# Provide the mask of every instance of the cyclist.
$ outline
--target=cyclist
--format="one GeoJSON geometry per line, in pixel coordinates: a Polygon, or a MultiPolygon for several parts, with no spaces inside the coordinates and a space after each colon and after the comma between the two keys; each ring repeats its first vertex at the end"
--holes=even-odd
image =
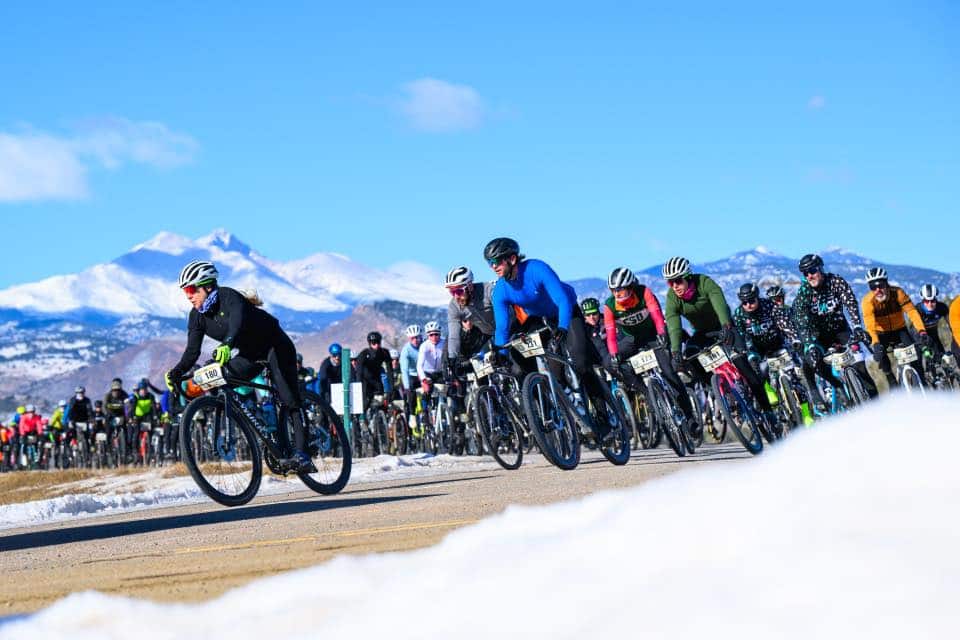
{"type": "MultiPolygon", "coordinates": [[[[554,348],[564,343],[569,353],[573,367],[588,393],[595,398],[604,398],[602,383],[592,366],[600,363],[599,356],[588,337],[580,308],[577,304],[575,292],[569,284],[562,282],[552,268],[543,261],[527,258],[521,254],[518,243],[510,238],[500,237],[490,241],[484,249],[484,258],[498,276],[492,296],[495,320],[494,342],[497,360],[506,356],[503,348],[509,341],[511,328],[510,311],[512,307],[521,329],[536,327],[539,318],[556,325],[551,338],[554,348]]],[[[605,419],[605,412],[601,411],[597,434],[605,445],[616,436],[605,419]]],[[[531,366],[519,362],[521,367],[531,366]]]]}
{"type": "MultiPolygon", "coordinates": [[[[26,446],[26,436],[33,434],[37,437],[38,442],[42,434],[41,423],[41,417],[34,404],[26,404],[24,413],[21,416],[17,427],[19,435],[19,439],[18,460],[24,454],[24,450],[26,446]]],[[[28,460],[26,464],[28,467],[34,463],[34,460],[28,460]]],[[[39,450],[36,454],[39,455],[39,450]]]]}
{"type": "Polygon", "coordinates": [[[371,407],[374,394],[385,394],[381,373],[389,372],[390,360],[389,351],[381,347],[382,335],[376,331],[371,331],[367,336],[368,347],[357,354],[357,365],[359,370],[360,380],[363,384],[363,400],[364,412],[371,407]]]}
{"type": "MultiPolygon", "coordinates": [[[[74,391],[74,396],[71,400],[64,414],[63,423],[68,426],[68,431],[75,435],[78,441],[83,437],[85,442],[89,445],[89,430],[81,434],[76,431],[76,423],[84,423],[91,424],[93,421],[93,406],[90,400],[85,394],[85,387],[81,386],[77,386],[74,391]]],[[[66,434],[69,440],[70,433],[66,434]]]]}
{"type": "Polygon", "coordinates": [[[580,302],[580,306],[584,319],[585,329],[589,338],[599,354],[607,353],[606,338],[608,334],[605,324],[601,319],[600,312],[600,304],[598,299],[593,297],[588,297],[580,302]]]}
{"type": "Polygon", "coordinates": [[[790,305],[785,305],[785,292],[781,286],[775,284],[767,288],[765,293],[766,297],[778,307],[783,307],[785,312],[789,315],[791,309],[790,305]]]}
{"type": "Polygon", "coordinates": [[[718,339],[724,346],[738,354],[730,360],[738,370],[750,388],[768,423],[773,428],[777,422],[761,380],[745,357],[746,345],[743,338],[734,327],[729,307],[722,291],[715,281],[706,275],[693,273],[688,259],[681,257],[672,257],[662,267],[662,275],[669,285],[667,296],[665,317],[674,367],[678,369],[686,367],[693,376],[706,383],[709,377],[698,361],[694,359],[685,364],[681,351],[682,326],[681,319],[685,318],[695,331],[686,342],[688,347],[702,348],[713,343],[718,339]]]}
{"type": "MultiPolygon", "coordinates": [[[[803,344],[804,356],[810,365],[822,378],[835,387],[843,385],[833,374],[832,369],[823,359],[826,349],[836,345],[845,345],[851,342],[869,342],[870,338],[863,327],[860,311],[852,289],[847,281],[839,275],[825,272],[822,258],[815,254],[807,254],[797,263],[804,280],[794,301],[793,312],[799,338],[803,344]],[[848,323],[843,311],[849,315],[853,323],[853,328],[848,323]]],[[[877,389],[862,360],[854,364],[870,398],[876,397],[877,389]]]]}
{"type": "MultiPolygon", "coordinates": [[[[864,297],[862,303],[864,324],[873,341],[872,348],[874,358],[878,363],[892,389],[897,384],[887,352],[888,347],[901,345],[908,346],[915,344],[914,338],[907,329],[904,316],[908,317],[918,335],[920,344],[923,349],[930,349],[930,339],[919,313],[907,294],[903,289],[889,284],[887,271],[881,267],[873,267],[866,272],[866,281],[870,290],[864,297]]],[[[916,371],[923,383],[923,366],[918,366],[916,371]]]]}
{"type": "MultiPolygon", "coordinates": [[[[680,401],[680,408],[689,422],[693,419],[692,409],[686,389],[675,370],[671,360],[665,320],[657,297],[651,289],[638,282],[634,273],[628,267],[618,267],[609,274],[607,284],[611,294],[606,300],[603,307],[603,322],[605,329],[605,343],[602,353],[608,354],[604,363],[608,370],[621,373],[628,384],[636,389],[642,389],[642,384],[630,365],[620,366],[629,358],[643,349],[654,349],[658,364],[664,379],[676,393],[680,401]]],[[[581,306],[589,302],[589,297],[581,306]]]]}
{"type": "Polygon", "coordinates": [[[51,415],[49,423],[50,429],[55,431],[59,434],[63,429],[63,419],[67,404],[65,400],[59,400],[56,408],[51,415]]]}
{"type": "Polygon", "coordinates": [[[303,367],[303,358],[302,354],[298,352],[296,355],[297,365],[297,371],[298,379],[302,387],[309,387],[316,379],[316,371],[311,367],[303,367]]]}
{"type": "Polygon", "coordinates": [[[921,305],[917,308],[925,329],[930,339],[930,346],[937,358],[942,357],[946,350],[939,336],[939,322],[949,317],[949,309],[947,305],[938,299],[939,291],[935,285],[927,283],[920,287],[921,305]]]}
{"type": "Polygon", "coordinates": [[[442,365],[442,360],[444,349],[444,344],[439,323],[435,321],[425,323],[424,330],[427,336],[427,341],[422,344],[418,352],[416,371],[424,394],[429,394],[432,383],[441,382],[443,378],[442,365]]]}
{"type": "Polygon", "coordinates": [[[137,385],[134,392],[129,399],[129,413],[127,421],[127,438],[128,446],[127,451],[131,453],[137,450],[140,423],[145,421],[156,422],[159,418],[155,397],[151,392],[147,379],[142,379],[137,385]]]}
{"type": "Polygon", "coordinates": [[[448,272],[445,279],[445,285],[451,296],[447,312],[448,328],[447,349],[452,367],[456,372],[458,363],[461,358],[468,358],[481,351],[494,333],[495,325],[492,302],[493,282],[476,283],[472,272],[467,266],[458,266],[448,272]]]}
{"type": "Polygon", "coordinates": [[[94,436],[98,431],[101,432],[108,433],[108,438],[109,440],[108,426],[104,409],[104,405],[103,401],[98,399],[94,403],[93,430],[94,436]]]}
{"type": "Polygon", "coordinates": [[[408,415],[412,417],[415,413],[416,405],[415,389],[420,386],[420,380],[417,374],[418,353],[422,342],[422,330],[419,324],[412,324],[406,327],[405,332],[408,338],[408,342],[402,349],[400,354],[401,381],[406,399],[408,415]]]}
{"type": "Polygon", "coordinates": [[[331,403],[331,384],[342,382],[342,346],[338,343],[331,343],[328,348],[328,357],[323,360],[318,370],[317,374],[319,394],[327,405],[331,403]]]}
{"type": "MultiPolygon", "coordinates": [[[[298,472],[314,473],[316,470],[306,452],[306,436],[297,376],[295,347],[275,317],[254,304],[235,289],[218,286],[219,273],[214,265],[207,261],[192,261],[183,268],[179,277],[179,286],[193,305],[188,322],[188,342],[181,360],[165,376],[166,385],[173,391],[182,375],[199,359],[203,336],[208,336],[220,342],[214,353],[215,360],[235,376],[250,380],[262,371],[257,360],[267,360],[272,378],[281,400],[291,411],[294,428],[294,448],[292,457],[281,462],[286,466],[294,466],[298,472]],[[238,356],[231,355],[233,348],[238,350],[238,356]]],[[[287,429],[278,429],[280,447],[289,448],[287,429]]]]}
{"type": "MultiPolygon", "coordinates": [[[[759,289],[754,283],[745,283],[738,289],[738,297],[740,304],[734,312],[734,325],[743,338],[749,351],[748,358],[759,370],[763,379],[767,377],[764,370],[765,359],[773,356],[782,349],[787,348],[798,351],[802,348],[784,305],[778,305],[769,297],[760,300],[759,289]]],[[[800,409],[805,423],[809,424],[812,420],[808,399],[803,397],[800,403],[800,409]]],[[[803,360],[803,370],[811,389],[815,387],[813,369],[803,360]]],[[[765,382],[764,387],[772,404],[779,401],[775,391],[765,382]]]]}

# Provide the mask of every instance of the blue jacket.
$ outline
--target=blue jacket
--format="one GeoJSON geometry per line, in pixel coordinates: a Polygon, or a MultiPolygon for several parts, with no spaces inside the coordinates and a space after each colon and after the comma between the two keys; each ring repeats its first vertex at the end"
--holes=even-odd
{"type": "Polygon", "coordinates": [[[410,389],[410,375],[417,375],[417,368],[418,350],[409,341],[403,348],[400,353],[401,381],[403,387],[406,391],[410,389]]]}
{"type": "Polygon", "coordinates": [[[497,346],[504,346],[509,341],[511,304],[519,306],[530,316],[537,316],[556,321],[561,329],[568,329],[576,304],[576,295],[574,289],[568,284],[562,282],[552,268],[540,260],[528,259],[518,264],[517,277],[512,280],[501,278],[497,281],[492,294],[492,301],[496,327],[494,341],[497,346]]]}

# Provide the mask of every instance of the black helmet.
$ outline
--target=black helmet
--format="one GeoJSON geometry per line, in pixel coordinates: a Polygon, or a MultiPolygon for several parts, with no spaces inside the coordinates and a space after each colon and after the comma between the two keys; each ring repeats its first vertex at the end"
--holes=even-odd
{"type": "Polygon", "coordinates": [[[801,273],[815,269],[822,269],[824,264],[822,258],[816,254],[806,254],[799,260],[798,268],[801,273]]]}
{"type": "Polygon", "coordinates": [[[785,293],[780,285],[773,285],[767,288],[766,293],[767,298],[780,298],[785,297],[785,293]]]}
{"type": "Polygon", "coordinates": [[[367,343],[378,343],[382,342],[382,336],[379,332],[375,331],[371,331],[367,336],[367,343]]]}
{"type": "Polygon", "coordinates": [[[520,252],[518,243],[514,239],[502,237],[491,240],[484,249],[484,257],[487,262],[496,261],[511,255],[516,255],[520,252]]]}
{"type": "Polygon", "coordinates": [[[298,365],[302,365],[303,361],[303,356],[302,354],[298,352],[296,355],[296,358],[298,365]]]}
{"type": "Polygon", "coordinates": [[[745,283],[738,289],[738,297],[741,303],[757,301],[759,296],[759,288],[753,283],[745,283]]]}
{"type": "Polygon", "coordinates": [[[97,408],[102,408],[103,404],[103,401],[101,400],[96,400],[94,404],[94,407],[97,408]]]}
{"type": "Polygon", "coordinates": [[[145,379],[141,379],[137,385],[136,389],[139,390],[148,390],[149,388],[149,382],[145,379]]]}
{"type": "Polygon", "coordinates": [[[580,304],[582,310],[584,314],[592,314],[599,313],[599,302],[597,298],[590,297],[583,300],[580,304]]]}

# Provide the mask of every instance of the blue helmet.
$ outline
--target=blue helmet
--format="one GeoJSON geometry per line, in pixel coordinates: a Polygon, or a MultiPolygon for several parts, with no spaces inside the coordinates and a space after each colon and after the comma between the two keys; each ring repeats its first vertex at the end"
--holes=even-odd
{"type": "Polygon", "coordinates": [[[340,356],[342,352],[342,346],[338,343],[332,343],[329,347],[329,354],[332,356],[340,356]]]}

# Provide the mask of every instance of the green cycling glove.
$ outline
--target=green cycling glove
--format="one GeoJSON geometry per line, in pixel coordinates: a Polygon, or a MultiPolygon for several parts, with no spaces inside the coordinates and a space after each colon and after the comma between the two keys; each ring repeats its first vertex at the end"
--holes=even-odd
{"type": "Polygon", "coordinates": [[[214,350],[214,360],[222,366],[226,365],[229,361],[231,357],[231,347],[226,344],[222,344],[214,350]]]}

